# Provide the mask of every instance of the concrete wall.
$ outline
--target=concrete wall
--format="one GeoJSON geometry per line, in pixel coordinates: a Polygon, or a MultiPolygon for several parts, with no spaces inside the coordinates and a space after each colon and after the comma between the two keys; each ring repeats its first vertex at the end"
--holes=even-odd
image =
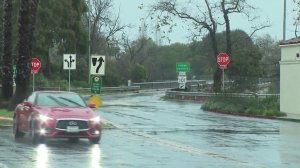
{"type": "Polygon", "coordinates": [[[296,60],[300,60],[300,58],[297,58],[296,55],[298,53],[300,53],[300,44],[290,44],[292,45],[287,45],[281,46],[281,61],[287,61],[296,60]]]}
{"type": "Polygon", "coordinates": [[[297,58],[295,54],[300,53],[300,44],[293,44],[291,45],[287,45],[281,46],[281,52],[280,73],[280,110],[288,114],[299,114],[300,116],[300,58],[297,58]]]}

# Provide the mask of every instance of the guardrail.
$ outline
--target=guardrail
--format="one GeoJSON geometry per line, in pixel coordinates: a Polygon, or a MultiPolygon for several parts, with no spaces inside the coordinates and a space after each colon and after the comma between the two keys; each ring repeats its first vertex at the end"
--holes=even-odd
{"type": "Polygon", "coordinates": [[[239,97],[240,97],[265,98],[272,96],[280,97],[280,94],[266,94],[248,93],[214,93],[196,92],[192,92],[174,91],[166,91],[166,97],[169,98],[173,99],[190,100],[194,100],[199,101],[204,100],[210,97],[219,96],[239,97]]]}
{"type": "MultiPolygon", "coordinates": [[[[133,82],[132,86],[140,86],[141,89],[163,89],[178,88],[179,85],[177,80],[171,80],[169,81],[153,82],[134,83],[133,82]]],[[[186,86],[196,86],[206,84],[207,81],[205,80],[188,80],[186,84],[186,86]]]]}
{"type": "MultiPolygon", "coordinates": [[[[132,91],[136,91],[140,90],[140,87],[138,86],[122,86],[120,87],[102,87],[101,90],[102,94],[104,92],[123,92],[132,91]]],[[[92,88],[75,88],[77,89],[71,88],[71,91],[75,92],[84,93],[90,93],[91,89],[92,88]]],[[[37,90],[61,90],[61,88],[55,87],[38,87],[37,90]]]]}
{"type": "MultiPolygon", "coordinates": [[[[109,92],[121,92],[136,91],[140,90],[140,87],[138,86],[123,86],[119,87],[102,87],[101,89],[101,93],[106,92],[104,93],[109,92]]],[[[72,91],[77,92],[83,92],[88,93],[92,90],[89,88],[83,88],[79,89],[71,89],[72,91]]]]}

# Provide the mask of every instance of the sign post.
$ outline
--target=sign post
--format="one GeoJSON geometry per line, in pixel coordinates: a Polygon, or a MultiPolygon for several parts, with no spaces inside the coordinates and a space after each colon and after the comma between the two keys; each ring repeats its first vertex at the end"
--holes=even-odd
{"type": "Polygon", "coordinates": [[[99,76],[94,76],[92,77],[91,86],[91,93],[94,94],[100,94],[102,85],[102,78],[99,76]]]}
{"type": "Polygon", "coordinates": [[[179,89],[180,89],[184,90],[186,87],[187,79],[186,72],[189,72],[190,70],[190,63],[188,62],[177,62],[176,65],[176,72],[180,73],[179,74],[178,77],[179,89]]]}
{"type": "Polygon", "coordinates": [[[15,80],[17,73],[16,64],[13,64],[13,71],[12,69],[13,75],[13,86],[16,86],[15,80]]]}
{"type": "Polygon", "coordinates": [[[90,75],[92,75],[91,86],[91,94],[100,94],[102,85],[102,80],[101,76],[104,76],[105,74],[105,65],[106,61],[105,60],[105,56],[101,55],[93,55],[91,56],[90,69],[90,75]]]}
{"type": "Polygon", "coordinates": [[[189,72],[190,70],[190,63],[188,62],[177,62],[176,65],[176,72],[189,72]]]}
{"type": "Polygon", "coordinates": [[[70,80],[71,76],[70,74],[70,70],[75,70],[76,68],[76,54],[64,54],[63,57],[63,69],[65,70],[69,70],[69,92],[70,90],[70,80]]]}
{"type": "Polygon", "coordinates": [[[41,67],[41,61],[37,58],[32,58],[31,61],[31,72],[33,75],[33,82],[32,87],[33,85],[33,92],[35,89],[35,73],[36,75],[41,67]]]}
{"type": "Polygon", "coordinates": [[[222,72],[222,90],[224,93],[225,89],[224,81],[225,79],[225,69],[227,69],[227,66],[230,62],[230,57],[225,53],[220,53],[217,57],[217,62],[222,70],[223,74],[222,72]]]}
{"type": "Polygon", "coordinates": [[[99,55],[92,55],[91,58],[91,64],[90,75],[97,75],[104,76],[105,74],[105,56],[99,55]]]}

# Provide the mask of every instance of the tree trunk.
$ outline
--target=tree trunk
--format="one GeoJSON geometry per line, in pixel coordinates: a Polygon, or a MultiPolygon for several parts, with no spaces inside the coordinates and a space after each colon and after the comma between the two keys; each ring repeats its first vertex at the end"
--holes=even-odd
{"type": "Polygon", "coordinates": [[[222,79],[222,72],[220,68],[218,66],[214,74],[214,78],[213,91],[216,93],[221,92],[221,88],[222,82],[221,77],[222,79]]]}
{"type": "MultiPolygon", "coordinates": [[[[216,70],[214,73],[214,78],[213,91],[216,93],[221,91],[221,87],[222,83],[221,78],[222,73],[220,72],[222,72],[218,66],[216,70]]],[[[217,56],[219,53],[218,49],[218,45],[216,37],[216,31],[212,30],[211,29],[210,34],[213,50],[213,54],[214,52],[215,61],[217,58],[217,56]]]]}
{"type": "Polygon", "coordinates": [[[4,3],[4,8],[5,12],[4,17],[4,52],[3,59],[2,72],[3,76],[2,83],[2,98],[5,100],[9,100],[13,95],[13,81],[12,62],[12,25],[11,21],[12,17],[12,0],[5,0],[4,3]]]}
{"type": "Polygon", "coordinates": [[[21,0],[20,14],[19,23],[19,38],[18,49],[19,47],[17,58],[16,57],[17,62],[17,66],[16,87],[16,92],[11,102],[10,107],[12,109],[19,103],[23,101],[26,97],[28,92],[29,92],[30,76],[31,65],[32,49],[32,42],[35,22],[36,18],[36,14],[38,5],[38,0],[21,0]]]}
{"type": "Polygon", "coordinates": [[[226,53],[230,56],[232,52],[231,41],[231,37],[230,22],[228,15],[228,11],[225,9],[225,5],[223,1],[221,3],[223,15],[225,21],[226,33],[226,53]]]}

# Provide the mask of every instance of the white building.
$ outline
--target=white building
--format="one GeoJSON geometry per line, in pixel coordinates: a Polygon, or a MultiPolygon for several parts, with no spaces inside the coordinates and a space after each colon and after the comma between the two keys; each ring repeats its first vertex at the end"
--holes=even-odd
{"type": "Polygon", "coordinates": [[[300,37],[299,37],[281,42],[280,47],[281,45],[281,50],[280,73],[280,111],[285,113],[289,116],[293,118],[295,116],[300,116],[300,37]]]}

